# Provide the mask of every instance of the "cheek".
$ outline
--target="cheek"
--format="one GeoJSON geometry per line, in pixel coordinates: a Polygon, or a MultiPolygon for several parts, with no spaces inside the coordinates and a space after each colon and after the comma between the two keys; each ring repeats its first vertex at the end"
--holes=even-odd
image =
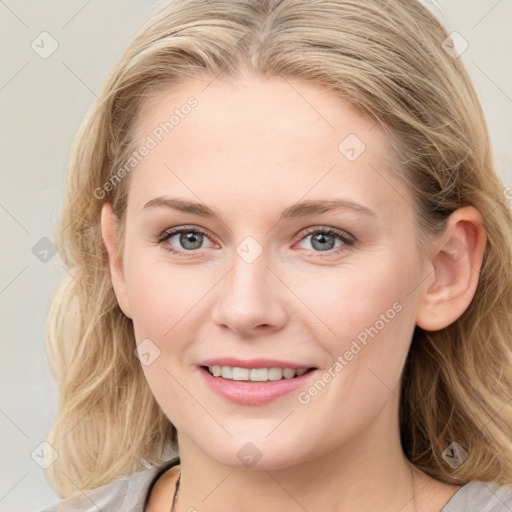
{"type": "Polygon", "coordinates": [[[323,276],[318,274],[313,278],[300,279],[289,277],[287,282],[292,284],[294,291],[308,307],[302,306],[309,325],[320,325],[330,341],[331,348],[338,351],[344,348],[347,341],[359,337],[363,342],[369,330],[374,325],[379,333],[389,333],[400,324],[405,316],[404,311],[412,309],[408,307],[413,296],[410,292],[415,287],[410,284],[415,282],[416,269],[413,260],[406,260],[406,254],[403,260],[391,254],[387,257],[381,254],[378,258],[369,258],[364,264],[360,263],[341,266],[337,269],[332,269],[323,276]]]}
{"type": "MultiPolygon", "coordinates": [[[[372,258],[371,264],[348,267],[318,284],[318,280],[302,283],[297,295],[307,297],[307,303],[318,317],[307,314],[309,327],[316,330],[318,342],[327,353],[326,366],[330,367],[336,376],[328,393],[335,402],[342,396],[350,411],[362,407],[362,402],[368,398],[368,410],[385,400],[399,379],[408,351],[415,324],[415,311],[414,296],[411,292],[417,279],[417,269],[413,257],[404,253],[400,259],[390,253],[388,257],[372,258]],[[336,369],[331,367],[337,361],[336,369]]],[[[346,413],[340,412],[341,417],[346,413]]]]}
{"type": "Polygon", "coordinates": [[[201,298],[204,294],[205,283],[201,286],[192,266],[180,268],[152,255],[133,253],[126,261],[127,276],[126,280],[136,341],[140,348],[142,368],[147,382],[158,404],[178,429],[186,429],[187,422],[193,420],[204,421],[204,413],[186,390],[193,388],[188,380],[190,376],[188,372],[183,371],[187,346],[197,337],[198,318],[196,309],[201,306],[201,298]],[[144,361],[142,356],[147,352],[151,361],[144,361]]]}
{"type": "Polygon", "coordinates": [[[163,340],[171,336],[177,327],[182,328],[187,322],[194,306],[205,293],[205,288],[208,288],[208,282],[202,281],[194,270],[192,265],[173,265],[165,260],[165,256],[156,248],[145,251],[135,248],[126,259],[125,267],[126,287],[137,340],[145,337],[163,340]]]}
{"type": "MultiPolygon", "coordinates": [[[[314,383],[299,396],[302,414],[318,419],[316,435],[324,438],[323,425],[333,422],[345,429],[344,434],[349,437],[369,423],[393,395],[399,380],[407,354],[415,324],[413,294],[408,295],[414,287],[409,284],[414,281],[415,265],[399,265],[391,259],[375,261],[373,266],[354,268],[349,272],[341,274],[339,279],[326,280],[322,292],[318,286],[308,295],[309,304],[314,304],[322,324],[309,314],[308,326],[315,326],[318,343],[329,353],[326,359],[326,369],[323,373],[327,384],[314,383]],[[327,334],[320,337],[320,329],[327,334]]],[[[333,432],[326,441],[326,446],[340,434],[333,432]]]]}
{"type": "MultiPolygon", "coordinates": [[[[313,331],[324,340],[330,340],[328,350],[334,354],[346,350],[352,339],[359,337],[361,341],[372,336],[367,330],[376,325],[380,337],[396,328],[394,317],[405,317],[403,313],[395,315],[397,307],[392,305],[399,303],[406,309],[407,294],[412,290],[416,271],[411,255],[403,254],[399,256],[385,251],[364,258],[355,263],[341,264],[338,268],[322,269],[313,273],[297,275],[297,270],[284,269],[282,274],[290,289],[290,297],[286,300],[276,288],[275,292],[285,303],[283,307],[289,308],[289,321],[296,321],[313,331]]],[[[211,299],[208,295],[213,289],[224,271],[191,264],[171,264],[160,251],[153,248],[146,251],[133,247],[125,260],[126,286],[137,340],[145,338],[165,340],[172,336],[176,342],[191,329],[201,327],[192,321],[199,313],[209,315],[205,308],[211,307],[211,299]]]]}

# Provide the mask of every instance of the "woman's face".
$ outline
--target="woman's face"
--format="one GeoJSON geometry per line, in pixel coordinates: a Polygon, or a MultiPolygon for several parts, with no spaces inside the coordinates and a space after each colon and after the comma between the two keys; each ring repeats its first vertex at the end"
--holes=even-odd
{"type": "Polygon", "coordinates": [[[415,240],[412,197],[391,166],[385,138],[380,128],[331,92],[308,82],[248,77],[243,83],[220,79],[188,83],[158,98],[145,108],[136,127],[138,152],[136,168],[131,170],[121,277],[114,284],[123,311],[132,319],[144,373],[158,403],[179,432],[179,436],[219,463],[241,467],[256,463],[262,468],[284,467],[344,448],[372,429],[382,437],[396,434],[400,376],[415,326],[425,272],[421,267],[415,240]],[[283,371],[262,368],[316,368],[292,379],[272,380],[263,382],[229,380],[229,368],[220,369],[224,376],[211,376],[204,367],[216,363],[228,367],[261,369],[257,372],[233,371],[231,378],[280,379],[283,371]],[[310,202],[347,201],[334,208],[308,206],[310,202]],[[184,230],[166,237],[170,229],[184,230]],[[192,202],[198,206],[177,208],[192,202]]]}

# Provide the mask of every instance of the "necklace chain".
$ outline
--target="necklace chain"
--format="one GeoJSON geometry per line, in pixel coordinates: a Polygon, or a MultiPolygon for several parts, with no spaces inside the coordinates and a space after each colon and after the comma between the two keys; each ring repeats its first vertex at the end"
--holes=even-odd
{"type": "Polygon", "coordinates": [[[179,474],[178,479],[177,479],[175,491],[171,507],[170,512],[175,512],[175,504],[179,493],[181,474],[181,469],[180,467],[179,474]]]}
{"type": "MultiPolygon", "coordinates": [[[[177,498],[179,494],[180,483],[181,475],[181,469],[180,467],[178,478],[176,484],[175,491],[171,507],[170,512],[175,512],[175,506],[177,498]]],[[[413,473],[412,464],[410,464],[411,478],[413,494],[413,499],[414,511],[417,512],[415,497],[414,477],[413,473]]]]}

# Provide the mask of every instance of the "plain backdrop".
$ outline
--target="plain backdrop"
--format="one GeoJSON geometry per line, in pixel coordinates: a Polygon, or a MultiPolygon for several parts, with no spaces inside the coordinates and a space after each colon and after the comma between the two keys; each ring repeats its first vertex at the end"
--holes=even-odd
{"type": "MultiPolygon", "coordinates": [[[[57,410],[58,397],[56,384],[48,368],[44,345],[44,326],[53,292],[65,271],[58,254],[52,254],[52,243],[55,223],[60,211],[66,164],[72,140],[81,120],[108,72],[137,29],[164,3],[147,0],[68,0],[52,1],[0,0],[0,69],[1,143],[0,231],[1,235],[0,298],[1,332],[0,381],[0,512],[32,511],[56,501],[58,497],[45,480],[43,470],[37,463],[37,451],[46,436],[57,410]]],[[[512,185],[512,56],[512,0],[440,0],[441,15],[450,32],[455,30],[470,45],[461,56],[473,78],[487,118],[504,188],[512,185]]]]}

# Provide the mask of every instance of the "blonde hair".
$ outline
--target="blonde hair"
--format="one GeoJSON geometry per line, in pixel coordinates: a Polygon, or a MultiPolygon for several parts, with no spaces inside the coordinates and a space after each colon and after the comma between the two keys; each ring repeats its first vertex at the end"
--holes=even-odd
{"type": "Polygon", "coordinates": [[[455,323],[435,333],[416,328],[403,374],[399,424],[404,452],[417,467],[439,481],[462,484],[476,479],[512,484],[512,333],[511,216],[491,151],[487,125],[475,90],[461,59],[453,58],[441,47],[448,34],[437,18],[418,1],[384,0],[208,0],[175,0],[164,7],[141,28],[115,67],[81,125],[73,143],[67,178],[64,210],[56,230],[56,242],[68,272],[54,297],[47,325],[47,354],[60,390],[58,415],[47,440],[59,452],[59,459],[47,469],[47,478],[61,497],[103,485],[151,465],[159,464],[176,445],[176,430],[155,401],[134,352],[135,342],[132,321],[121,312],[111,285],[106,251],[101,238],[100,212],[103,201],[111,201],[122,221],[125,212],[129,175],[98,200],[99,191],[110,180],[134,148],[133,126],[144,102],[188,79],[223,74],[234,79],[244,69],[258,76],[305,80],[329,88],[384,128],[394,148],[400,174],[415,196],[419,247],[424,249],[433,235],[440,233],[453,210],[473,204],[484,216],[487,239],[478,287],[470,306],[455,323]],[[441,455],[451,442],[458,442],[468,453],[467,461],[452,469],[441,455]]]}

